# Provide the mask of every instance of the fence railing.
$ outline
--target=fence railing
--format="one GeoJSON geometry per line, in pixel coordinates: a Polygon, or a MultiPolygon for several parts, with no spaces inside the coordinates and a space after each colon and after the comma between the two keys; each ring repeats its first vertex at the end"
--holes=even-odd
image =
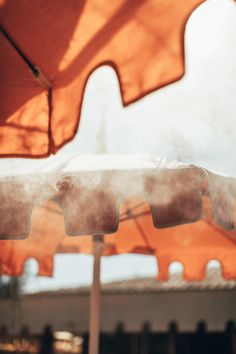
{"type": "MultiPolygon", "coordinates": [[[[195,332],[180,332],[176,323],[171,323],[167,332],[159,332],[153,331],[148,323],[145,323],[139,332],[131,332],[126,330],[124,324],[119,323],[113,333],[101,333],[100,344],[100,354],[236,354],[236,330],[235,323],[231,321],[227,323],[224,331],[220,332],[216,332],[208,331],[205,322],[200,322],[197,326],[195,332]]],[[[54,334],[53,347],[45,337],[45,332],[40,335],[33,335],[24,329],[18,334],[9,334],[6,328],[0,329],[0,354],[18,354],[16,353],[33,354],[37,353],[44,354],[61,354],[65,353],[70,354],[88,354],[88,333],[80,333],[79,336],[72,335],[70,340],[63,339],[63,335],[58,340],[54,334]],[[75,337],[78,340],[76,346],[73,344],[75,337]],[[44,340],[44,347],[42,344],[44,340]]]]}

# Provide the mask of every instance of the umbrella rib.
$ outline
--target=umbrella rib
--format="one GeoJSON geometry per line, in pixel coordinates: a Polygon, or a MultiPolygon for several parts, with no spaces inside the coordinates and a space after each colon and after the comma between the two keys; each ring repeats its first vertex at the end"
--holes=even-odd
{"type": "MultiPolygon", "coordinates": [[[[146,216],[151,214],[150,211],[143,211],[145,212],[141,212],[137,214],[131,214],[131,215],[128,213],[130,215],[122,217],[120,218],[120,222],[122,222],[135,218],[143,216],[146,216]]],[[[127,215],[127,212],[126,213],[127,215]]]]}
{"type": "Polygon", "coordinates": [[[17,45],[10,35],[9,35],[5,29],[1,26],[0,29],[3,35],[25,63],[28,67],[30,71],[34,77],[39,83],[42,87],[48,90],[52,87],[52,84],[42,71],[41,72],[40,68],[34,65],[23,52],[17,45]]]}
{"type": "Polygon", "coordinates": [[[151,251],[152,249],[152,248],[149,242],[145,232],[140,224],[137,219],[136,215],[133,215],[131,209],[128,209],[127,212],[128,215],[130,215],[130,218],[133,218],[135,224],[140,233],[141,237],[142,238],[144,242],[151,251]]]}
{"type": "MultiPolygon", "coordinates": [[[[141,202],[132,207],[132,210],[134,210],[145,204],[145,202],[141,202]]],[[[124,211],[124,212],[120,214],[121,218],[122,216],[127,214],[127,211],[128,210],[130,209],[128,208],[126,208],[128,209],[124,211]]]]}
{"type": "Polygon", "coordinates": [[[219,226],[210,221],[208,221],[208,222],[214,230],[216,230],[222,238],[225,238],[231,242],[235,247],[236,245],[236,239],[234,237],[229,234],[228,233],[227,231],[223,229],[219,226]]]}
{"type": "Polygon", "coordinates": [[[28,66],[34,75],[37,75],[37,71],[35,67],[26,56],[18,47],[11,37],[10,36],[5,30],[2,26],[1,28],[1,31],[10,44],[11,44],[23,60],[28,66]]]}

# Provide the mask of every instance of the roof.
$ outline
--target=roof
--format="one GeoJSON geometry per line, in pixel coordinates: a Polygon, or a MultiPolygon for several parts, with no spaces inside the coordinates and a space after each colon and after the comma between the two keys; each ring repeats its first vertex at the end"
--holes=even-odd
{"type": "MultiPolygon", "coordinates": [[[[236,280],[231,280],[229,281],[222,278],[220,270],[216,269],[210,269],[207,273],[206,279],[203,281],[187,281],[182,278],[181,273],[173,273],[168,281],[158,281],[153,277],[137,278],[111,282],[102,284],[102,293],[111,295],[122,294],[135,294],[154,293],[177,292],[200,291],[209,291],[232,290],[236,290],[236,280]]],[[[71,295],[89,295],[90,291],[90,285],[77,288],[61,289],[50,291],[45,291],[26,295],[27,297],[44,296],[55,296],[55,294],[62,296],[71,295]]]]}

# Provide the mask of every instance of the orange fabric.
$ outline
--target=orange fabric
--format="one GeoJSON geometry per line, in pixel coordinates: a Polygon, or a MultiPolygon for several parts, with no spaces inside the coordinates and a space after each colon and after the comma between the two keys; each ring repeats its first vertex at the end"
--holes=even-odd
{"type": "Polygon", "coordinates": [[[13,1],[7,0],[0,0],[1,8],[0,19],[4,30],[17,47],[30,63],[38,68],[37,79],[30,73],[26,64],[3,33],[0,39],[0,68],[2,89],[0,95],[1,112],[0,117],[0,156],[46,156],[58,150],[63,144],[72,139],[78,127],[83,95],[87,79],[93,70],[103,64],[108,64],[114,66],[119,79],[123,103],[126,105],[150,92],[179,79],[184,74],[183,41],[184,27],[191,13],[203,0],[149,0],[145,1],[135,0],[122,0],[110,1],[102,0],[72,1],[42,0],[38,1],[24,0],[13,1]]]}
{"type": "MultiPolygon", "coordinates": [[[[204,209],[202,220],[192,223],[173,227],[157,229],[153,225],[149,205],[140,200],[127,201],[121,205],[119,227],[117,232],[110,235],[105,236],[103,252],[105,256],[126,253],[132,253],[149,254],[157,256],[159,271],[159,279],[164,280],[168,278],[168,268],[171,262],[178,261],[184,265],[184,275],[187,280],[199,280],[203,278],[207,262],[213,259],[220,261],[223,270],[223,274],[226,279],[236,278],[236,250],[235,231],[226,231],[212,220],[210,203],[208,199],[203,199],[204,209]]],[[[29,258],[35,258],[39,263],[39,274],[51,276],[53,269],[53,256],[57,253],[83,253],[92,254],[93,248],[91,236],[69,237],[65,235],[63,216],[59,207],[51,201],[36,207],[33,211],[31,233],[27,240],[13,241],[0,241],[0,264],[2,273],[18,275],[22,273],[24,262],[29,258]]]]}

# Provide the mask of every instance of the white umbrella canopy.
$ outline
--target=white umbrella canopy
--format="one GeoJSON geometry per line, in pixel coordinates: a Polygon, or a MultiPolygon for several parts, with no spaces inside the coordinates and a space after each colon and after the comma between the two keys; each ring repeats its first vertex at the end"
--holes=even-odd
{"type": "Polygon", "coordinates": [[[26,238],[30,231],[31,212],[34,206],[44,200],[53,200],[61,206],[64,216],[67,235],[84,235],[107,234],[115,232],[118,228],[119,222],[119,205],[124,198],[142,198],[148,202],[152,212],[153,224],[157,227],[166,227],[196,221],[201,217],[202,196],[206,195],[210,197],[213,213],[215,220],[226,228],[234,228],[234,200],[236,193],[236,184],[234,179],[225,177],[200,168],[152,157],[95,155],[95,156],[68,157],[65,159],[55,158],[44,168],[41,161],[34,166],[27,160],[23,167],[19,164],[15,165],[14,172],[3,168],[0,177],[0,193],[1,199],[0,216],[2,221],[0,227],[0,238],[26,238]]]}

